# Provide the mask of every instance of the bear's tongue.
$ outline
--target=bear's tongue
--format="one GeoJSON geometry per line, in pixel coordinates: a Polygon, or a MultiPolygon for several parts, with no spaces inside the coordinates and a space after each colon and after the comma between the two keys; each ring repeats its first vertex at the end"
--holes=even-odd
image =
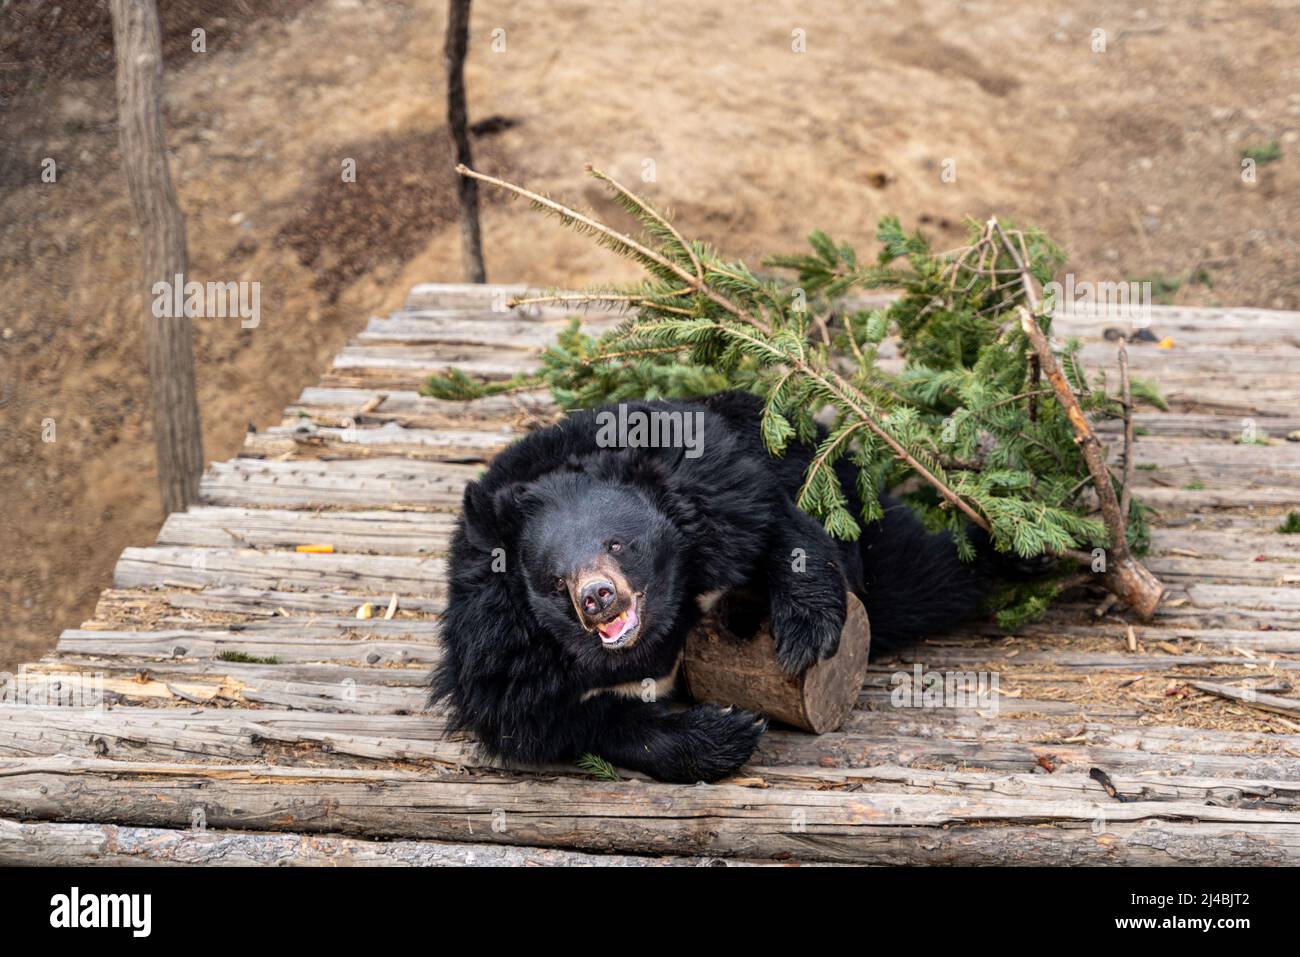
{"type": "Polygon", "coordinates": [[[604,643],[612,643],[617,641],[628,631],[636,626],[638,620],[634,606],[624,612],[618,617],[607,623],[598,626],[598,630],[604,643]]]}

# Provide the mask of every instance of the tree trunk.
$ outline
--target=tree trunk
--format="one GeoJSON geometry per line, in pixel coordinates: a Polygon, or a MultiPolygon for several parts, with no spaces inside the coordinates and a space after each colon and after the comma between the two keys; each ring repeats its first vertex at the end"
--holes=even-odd
{"type": "MultiPolygon", "coordinates": [[[[457,164],[472,167],[473,163],[468,130],[466,97],[464,79],[464,65],[468,44],[471,0],[450,0],[444,54],[447,78],[448,124],[454,144],[457,164]]],[[[486,283],[486,275],[482,251],[479,219],[477,182],[469,177],[457,176],[464,270],[466,282],[486,283]]]]}
{"type": "Polygon", "coordinates": [[[111,8],[117,65],[116,83],[122,158],[142,243],[146,337],[148,344],[155,444],[163,514],[184,510],[197,496],[203,461],[200,421],[196,393],[190,318],[186,314],[157,316],[154,309],[156,283],[165,282],[167,291],[185,272],[187,264],[184,224],[169,170],[161,116],[162,61],[156,0],[112,0],[111,8]]]}

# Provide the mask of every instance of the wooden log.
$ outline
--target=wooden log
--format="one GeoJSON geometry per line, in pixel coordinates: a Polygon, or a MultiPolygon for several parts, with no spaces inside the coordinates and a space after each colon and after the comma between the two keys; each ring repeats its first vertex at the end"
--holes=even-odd
{"type": "Polygon", "coordinates": [[[258,509],[212,506],[194,506],[185,512],[173,513],[164,524],[157,540],[158,545],[290,549],[300,544],[316,542],[333,544],[337,553],[353,552],[392,555],[427,555],[444,553],[447,549],[455,522],[454,516],[446,512],[400,512],[384,511],[318,512],[278,509],[258,509]]]}
{"type": "Polygon", "coordinates": [[[684,672],[691,695],[697,700],[753,710],[790,725],[820,734],[839,728],[855,704],[867,670],[870,641],[869,621],[861,603],[852,593],[848,597],[848,610],[837,654],[814,664],[801,675],[791,676],[777,662],[775,644],[767,622],[762,623],[754,637],[742,641],[729,631],[720,614],[708,614],[689,636],[684,656],[684,672]]]}
{"type": "Polygon", "coordinates": [[[482,473],[482,467],[442,462],[414,461],[396,457],[337,461],[283,461],[240,459],[212,464],[201,480],[201,493],[205,504],[242,506],[255,505],[308,508],[337,507],[392,507],[399,504],[428,509],[458,509],[467,483],[482,473]]]}
{"type": "Polygon", "coordinates": [[[406,427],[444,428],[495,427],[512,424],[521,417],[554,415],[557,407],[548,392],[531,391],[460,401],[434,399],[410,390],[398,390],[382,393],[370,389],[313,387],[303,389],[296,405],[290,406],[286,413],[290,418],[304,412],[318,421],[324,419],[339,422],[346,419],[354,423],[394,421],[406,427]],[[383,403],[374,407],[374,400],[383,395],[383,403]],[[361,413],[367,406],[372,406],[371,412],[361,413]]]}
{"type": "Polygon", "coordinates": [[[299,588],[307,590],[344,589],[384,595],[442,595],[446,593],[446,562],[440,557],[365,555],[352,553],[314,554],[296,552],[175,546],[124,549],[114,572],[115,587],[126,588],[163,585],[182,586],[256,586],[287,590],[299,588]]]}
{"type": "MultiPolygon", "coordinates": [[[[153,625],[153,619],[148,617],[156,606],[207,614],[220,613],[267,618],[284,617],[289,620],[301,615],[354,613],[360,604],[368,602],[378,608],[384,608],[392,593],[328,591],[300,592],[253,588],[208,586],[199,591],[185,588],[155,592],[145,585],[141,589],[109,589],[101,595],[97,616],[111,620],[138,619],[153,625]]],[[[403,595],[400,599],[400,611],[426,616],[441,613],[447,604],[443,595],[419,596],[403,595]]]]}
{"type": "Polygon", "coordinates": [[[0,866],[99,866],[164,865],[235,867],[260,866],[311,866],[500,867],[504,866],[607,867],[788,866],[775,862],[750,862],[707,857],[602,855],[523,846],[406,841],[373,841],[329,835],[119,826],[110,824],[22,822],[0,819],[0,866]]]}
{"type": "MultiPolygon", "coordinates": [[[[1295,808],[1300,797],[1300,763],[1283,748],[1296,746],[1296,736],[1192,731],[1178,728],[1135,729],[1096,724],[1067,728],[1045,720],[967,720],[949,716],[854,712],[851,729],[819,736],[793,731],[770,731],[737,781],[761,778],[764,785],[816,778],[819,788],[851,785],[854,780],[875,780],[879,767],[919,772],[931,767],[980,768],[945,772],[944,782],[917,790],[989,791],[992,778],[1040,773],[1042,757],[1057,768],[1054,781],[1071,774],[1085,778],[1092,767],[1105,768],[1124,793],[1143,794],[1151,775],[1162,775],[1187,800],[1210,795],[1192,793],[1198,788],[1271,790],[1261,805],[1295,808]]],[[[400,714],[336,710],[301,711],[248,708],[157,707],[167,701],[155,699],[145,706],[98,710],[34,705],[0,708],[0,759],[55,757],[91,759],[271,763],[286,767],[335,768],[402,766],[424,768],[428,774],[506,775],[508,765],[485,755],[465,736],[447,736],[444,713],[400,714]]],[[[573,764],[522,768],[521,783],[537,776],[580,778],[585,775],[573,764]]],[[[139,687],[180,683],[109,678],[104,681],[106,691],[132,682],[139,687]]],[[[250,675],[247,685],[231,678],[225,685],[243,699],[260,681],[250,675]]],[[[870,788],[881,793],[900,789],[880,780],[870,788]]],[[[1026,796],[1024,787],[991,790],[1026,796]]],[[[357,684],[355,698],[362,698],[367,686],[357,684]]]]}
{"type": "Polygon", "coordinates": [[[1113,800],[1102,792],[1064,799],[1024,798],[994,793],[946,794],[759,788],[722,784],[706,787],[537,777],[437,775],[378,769],[287,768],[271,765],[179,764],[52,758],[0,759],[0,816],[27,820],[188,827],[200,809],[209,828],[542,846],[593,852],[670,854],[871,863],[990,864],[1035,863],[1165,863],[1294,864],[1300,860],[1300,824],[1294,811],[1212,805],[1199,800],[1113,800]]]}
{"type": "MultiPolygon", "coordinates": [[[[335,641],[316,637],[305,638],[213,630],[179,630],[132,632],[96,630],[65,630],[59,640],[58,648],[61,653],[100,656],[127,655],[138,657],[205,659],[224,656],[270,664],[281,662],[342,661],[375,666],[431,666],[441,659],[441,647],[431,641],[373,640],[361,627],[353,636],[341,635],[335,641]]],[[[359,627],[368,622],[357,620],[359,627]]]]}
{"type": "Polygon", "coordinates": [[[423,283],[413,286],[405,302],[405,310],[445,309],[468,310],[489,308],[494,301],[504,301],[515,296],[522,296],[529,291],[529,287],[522,284],[478,283],[423,283]]]}
{"type": "Polygon", "coordinates": [[[337,425],[317,423],[309,419],[297,418],[257,433],[248,433],[242,455],[247,457],[281,455],[292,452],[299,458],[367,456],[374,457],[383,455],[434,458],[451,462],[474,462],[488,460],[517,437],[518,433],[508,427],[494,431],[409,428],[391,420],[373,424],[345,420],[337,425]]]}
{"type": "Polygon", "coordinates": [[[533,372],[540,366],[539,356],[525,352],[504,351],[497,345],[420,346],[400,345],[349,345],[336,356],[331,366],[333,370],[373,370],[390,373],[396,371],[416,374],[417,381],[450,368],[458,370],[469,376],[489,380],[508,379],[515,375],[533,372]]]}
{"type": "MultiPolygon", "coordinates": [[[[541,320],[518,316],[513,311],[502,314],[489,312],[468,316],[459,312],[455,318],[426,318],[420,313],[398,313],[386,319],[372,318],[367,327],[357,338],[358,342],[370,344],[389,343],[463,345],[489,345],[495,349],[540,352],[554,343],[560,333],[566,330],[569,324],[568,319],[541,320]]],[[[596,317],[585,313],[581,316],[583,329],[587,334],[598,336],[617,327],[621,317],[596,317]]]]}

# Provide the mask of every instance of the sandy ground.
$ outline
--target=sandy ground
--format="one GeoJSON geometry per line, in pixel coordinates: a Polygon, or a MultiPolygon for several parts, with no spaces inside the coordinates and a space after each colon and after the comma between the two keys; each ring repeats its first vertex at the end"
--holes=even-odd
{"type": "MultiPolygon", "coordinates": [[[[1169,278],[1171,301],[1299,308],[1300,10],[1293,4],[1249,2],[1075,3],[821,2],[738,5],[681,0],[620,3],[479,2],[467,80],[474,119],[501,113],[519,124],[479,143],[481,166],[606,212],[611,208],[580,170],[590,160],[672,208],[682,229],[748,259],[797,248],[815,226],[868,248],[876,219],[891,211],[954,246],[963,216],[999,215],[1044,226],[1067,247],[1078,279],[1169,278]],[[1277,142],[1282,155],[1243,183],[1240,151],[1277,142]]],[[[163,19],[183,38],[189,20],[209,31],[207,54],[172,45],[166,77],[166,123],[180,199],[187,218],[192,278],[260,281],[262,324],[246,331],[230,320],[199,320],[195,346],[207,458],[235,455],[248,425],[269,426],[370,315],[397,307],[412,283],[461,279],[442,117],[441,42],[445,5],[433,1],[269,0],[229,4],[218,18],[202,3],[166,3],[163,19]],[[340,163],[357,159],[357,183],[342,183],[340,163]]],[[[153,469],[135,235],[117,149],[112,83],[81,44],[73,70],[22,54],[27,23],[7,23],[0,132],[0,668],[38,655],[90,613],[122,547],[151,543],[161,519],[153,469]],[[43,158],[56,159],[57,182],[40,182],[43,158]]],[[[629,266],[515,203],[493,202],[483,214],[489,279],[567,285],[633,277],[629,266]]]]}

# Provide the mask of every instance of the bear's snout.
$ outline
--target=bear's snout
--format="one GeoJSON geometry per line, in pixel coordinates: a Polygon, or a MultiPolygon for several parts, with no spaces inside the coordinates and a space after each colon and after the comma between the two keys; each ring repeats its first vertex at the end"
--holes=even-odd
{"type": "Polygon", "coordinates": [[[617,634],[621,636],[624,630],[629,631],[628,638],[634,637],[627,625],[628,616],[634,614],[637,599],[633,588],[617,564],[606,556],[581,568],[570,580],[570,597],[582,627],[589,632],[599,632],[609,645],[611,626],[619,622],[617,634]]]}
{"type": "Polygon", "coordinates": [[[585,615],[594,618],[598,617],[616,603],[618,599],[617,589],[614,583],[603,578],[596,578],[587,581],[580,586],[579,597],[581,609],[585,615]]]}

